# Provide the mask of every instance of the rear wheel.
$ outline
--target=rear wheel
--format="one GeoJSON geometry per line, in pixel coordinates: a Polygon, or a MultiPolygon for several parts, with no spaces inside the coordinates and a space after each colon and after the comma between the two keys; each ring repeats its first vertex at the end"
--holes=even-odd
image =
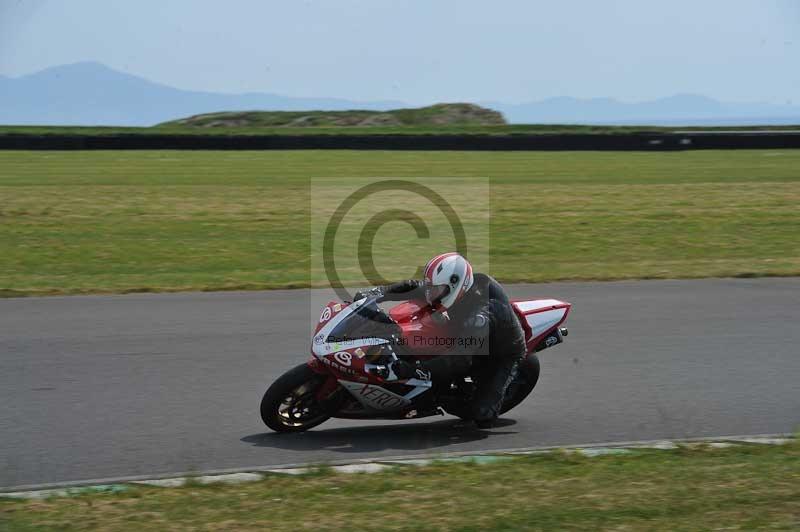
{"type": "Polygon", "coordinates": [[[277,379],[267,390],[262,398],[260,411],[263,422],[271,429],[277,432],[302,432],[322,423],[330,417],[316,399],[316,392],[319,386],[325,381],[326,377],[318,374],[309,368],[307,364],[301,364],[290,370],[277,379]]]}

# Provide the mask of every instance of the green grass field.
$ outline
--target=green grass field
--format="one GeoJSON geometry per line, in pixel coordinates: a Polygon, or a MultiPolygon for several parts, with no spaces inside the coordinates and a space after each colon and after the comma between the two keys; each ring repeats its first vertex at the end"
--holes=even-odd
{"type": "MultiPolygon", "coordinates": [[[[205,151],[0,152],[0,290],[4,295],[296,287],[322,284],[324,278],[310,274],[309,248],[310,178],[323,177],[333,185],[361,177],[489,177],[491,185],[490,272],[503,281],[524,281],[786,275],[800,275],[800,150],[766,151],[610,152],[443,152],[307,151],[211,152],[205,151]]],[[[425,259],[399,246],[390,247],[382,271],[386,277],[408,275],[410,265],[425,259]]]]}
{"type": "Polygon", "coordinates": [[[133,487],[125,492],[33,501],[0,500],[0,530],[293,530],[684,530],[797,530],[800,525],[800,448],[796,443],[783,446],[740,446],[726,449],[684,448],[673,451],[637,451],[630,455],[587,458],[572,453],[522,457],[486,465],[450,464],[403,468],[367,475],[339,475],[323,472],[297,477],[274,475],[255,483],[235,486],[194,484],[179,488],[133,487]]]}

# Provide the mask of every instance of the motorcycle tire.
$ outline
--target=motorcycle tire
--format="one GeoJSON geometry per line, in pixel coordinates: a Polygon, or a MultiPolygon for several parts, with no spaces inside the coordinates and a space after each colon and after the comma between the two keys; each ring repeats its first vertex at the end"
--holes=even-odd
{"type": "Polygon", "coordinates": [[[301,364],[286,372],[273,383],[266,391],[261,401],[260,410],[261,417],[266,426],[275,431],[281,433],[302,432],[314,427],[328,420],[330,416],[322,406],[317,403],[315,395],[318,386],[324,381],[325,377],[318,374],[305,364],[301,364]]]}

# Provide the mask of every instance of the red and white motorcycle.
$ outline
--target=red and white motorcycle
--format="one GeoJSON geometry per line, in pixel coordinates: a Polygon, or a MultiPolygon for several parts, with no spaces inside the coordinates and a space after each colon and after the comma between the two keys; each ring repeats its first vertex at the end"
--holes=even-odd
{"type": "MultiPolygon", "coordinates": [[[[331,418],[362,419],[415,419],[448,413],[467,419],[470,399],[487,357],[475,357],[471,375],[452,383],[438,383],[425,379],[398,379],[391,369],[398,356],[408,360],[428,358],[448,349],[446,342],[436,341],[444,337],[440,318],[423,302],[408,301],[395,306],[387,313],[380,308],[374,296],[349,303],[330,302],[323,309],[313,337],[310,360],[286,372],[268,388],[261,401],[261,417],[267,426],[277,432],[298,432],[307,430],[331,418]]],[[[540,368],[537,352],[562,342],[568,331],[561,327],[572,307],[569,303],[553,299],[512,301],[513,307],[525,333],[527,355],[506,393],[500,414],[513,409],[530,394],[538,381],[540,368]]]]}

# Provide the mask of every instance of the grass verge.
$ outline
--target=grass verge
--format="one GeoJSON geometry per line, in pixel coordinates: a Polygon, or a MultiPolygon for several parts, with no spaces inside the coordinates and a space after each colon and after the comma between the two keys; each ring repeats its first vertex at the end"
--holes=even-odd
{"type": "Polygon", "coordinates": [[[335,475],[325,471],[301,477],[271,476],[257,483],[237,485],[190,485],[174,489],[135,487],[118,494],[93,494],[40,501],[0,501],[0,527],[10,530],[293,530],[304,529],[415,530],[445,529],[456,530],[592,530],[596,529],[663,530],[757,529],[796,530],[800,525],[800,445],[793,443],[782,446],[753,445],[716,449],[701,446],[670,451],[641,450],[629,455],[612,455],[590,458],[575,454],[553,454],[522,457],[486,465],[445,464],[422,467],[404,467],[368,475],[335,475]]]}
{"type": "MultiPolygon", "coordinates": [[[[354,178],[374,176],[411,177],[445,176],[455,180],[488,176],[491,184],[490,256],[492,273],[502,281],[605,280],[609,279],[800,275],[800,150],[736,151],[638,152],[437,152],[323,151],[200,152],[185,151],[85,152],[0,152],[0,296],[151,291],[247,289],[315,286],[325,280],[310,273],[309,247],[310,179],[322,176],[335,186],[354,178]]],[[[408,276],[431,252],[390,245],[380,271],[387,278],[408,276]]],[[[414,236],[409,227],[399,223],[375,240],[414,236]]]]}

